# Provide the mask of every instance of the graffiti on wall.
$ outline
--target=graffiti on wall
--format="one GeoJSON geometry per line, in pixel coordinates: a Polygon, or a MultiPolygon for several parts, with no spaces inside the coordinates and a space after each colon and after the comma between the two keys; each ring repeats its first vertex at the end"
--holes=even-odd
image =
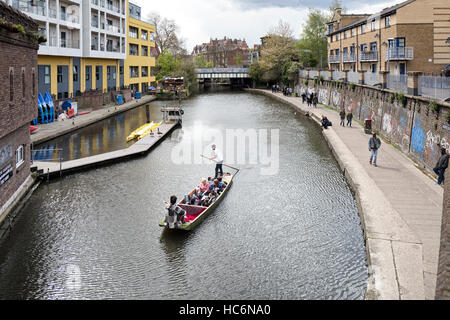
{"type": "Polygon", "coordinates": [[[417,117],[412,131],[411,145],[411,149],[416,152],[422,155],[424,151],[425,138],[425,134],[424,131],[421,126],[421,120],[417,117]]]}
{"type": "Polygon", "coordinates": [[[339,109],[340,109],[341,105],[341,95],[339,91],[335,91],[334,89],[331,93],[331,103],[334,108],[339,109]]]}
{"type": "Polygon", "coordinates": [[[391,115],[387,113],[385,113],[383,117],[382,130],[386,132],[387,134],[391,134],[392,132],[392,126],[391,119],[391,115]]]}
{"type": "Polygon", "coordinates": [[[318,96],[318,100],[320,104],[328,105],[329,103],[329,95],[328,90],[324,89],[319,89],[318,96]]]}

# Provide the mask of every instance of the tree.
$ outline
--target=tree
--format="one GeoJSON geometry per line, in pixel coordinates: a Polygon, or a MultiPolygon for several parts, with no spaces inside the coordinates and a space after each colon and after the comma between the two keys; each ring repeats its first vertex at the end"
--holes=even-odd
{"type": "Polygon", "coordinates": [[[262,73],[261,68],[259,62],[253,62],[249,67],[249,74],[255,83],[259,83],[261,81],[261,77],[262,73]]]}
{"type": "Polygon", "coordinates": [[[155,42],[161,52],[167,51],[172,53],[174,55],[182,55],[186,54],[186,50],[184,47],[184,40],[180,38],[177,34],[179,29],[175,22],[166,18],[162,18],[159,14],[155,13],[150,13],[148,17],[151,23],[155,24],[155,37],[154,35],[155,42]]]}
{"type": "Polygon", "coordinates": [[[261,51],[261,57],[259,63],[261,74],[261,79],[265,81],[278,81],[282,80],[283,68],[287,62],[298,59],[298,55],[295,47],[295,43],[292,30],[289,24],[280,20],[278,26],[270,30],[266,36],[261,51]]]}
{"type": "Polygon", "coordinates": [[[158,57],[156,64],[156,80],[158,81],[165,78],[166,77],[173,76],[176,70],[177,65],[177,61],[175,57],[174,57],[172,53],[166,50],[158,57]]]}
{"type": "Polygon", "coordinates": [[[196,68],[206,68],[207,66],[207,62],[202,52],[199,56],[194,57],[194,64],[196,68]]]}
{"type": "Polygon", "coordinates": [[[327,50],[327,33],[326,24],[329,19],[325,14],[318,10],[314,9],[310,9],[308,15],[308,19],[305,25],[301,36],[301,40],[297,45],[297,49],[299,53],[299,59],[303,67],[320,67],[322,68],[327,65],[327,59],[328,55],[327,50]]]}

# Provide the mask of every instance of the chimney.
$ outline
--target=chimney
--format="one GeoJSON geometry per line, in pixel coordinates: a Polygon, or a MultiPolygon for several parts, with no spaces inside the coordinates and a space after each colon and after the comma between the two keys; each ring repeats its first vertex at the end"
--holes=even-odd
{"type": "Polygon", "coordinates": [[[338,16],[341,16],[342,10],[342,8],[337,8],[336,7],[335,12],[338,16]]]}

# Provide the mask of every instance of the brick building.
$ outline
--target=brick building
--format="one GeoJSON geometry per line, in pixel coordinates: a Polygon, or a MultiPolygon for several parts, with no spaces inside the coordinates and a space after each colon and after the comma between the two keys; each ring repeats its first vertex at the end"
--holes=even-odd
{"type": "Polygon", "coordinates": [[[354,15],[342,14],[341,9],[336,10],[332,19],[328,24],[328,49],[330,70],[370,71],[374,73],[381,71],[388,71],[392,74],[401,75],[405,74],[409,71],[432,72],[437,73],[441,72],[446,63],[450,63],[450,49],[446,46],[443,33],[449,30],[448,21],[450,14],[448,7],[448,0],[409,0],[385,9],[374,14],[364,14],[354,15]]]}
{"type": "Polygon", "coordinates": [[[3,2],[0,2],[0,50],[2,58],[0,64],[1,83],[0,88],[0,211],[0,222],[2,221],[6,212],[18,190],[22,189],[30,180],[30,122],[37,117],[36,103],[37,99],[38,51],[39,47],[38,36],[38,24],[28,17],[3,2]]]}
{"type": "Polygon", "coordinates": [[[217,68],[240,67],[248,67],[250,62],[250,53],[249,48],[245,40],[231,39],[224,37],[224,39],[211,39],[209,43],[205,43],[195,46],[192,53],[193,58],[202,55],[206,61],[213,63],[213,66],[217,68]]]}

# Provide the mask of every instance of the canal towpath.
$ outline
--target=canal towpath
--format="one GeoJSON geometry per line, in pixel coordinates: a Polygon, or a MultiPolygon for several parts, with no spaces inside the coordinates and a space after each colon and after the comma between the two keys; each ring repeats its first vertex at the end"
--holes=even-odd
{"type": "Polygon", "coordinates": [[[35,145],[40,144],[53,139],[85,127],[97,122],[113,116],[149,103],[155,100],[155,96],[146,95],[139,99],[133,99],[132,101],[119,105],[110,105],[98,110],[91,111],[90,113],[78,116],[72,119],[61,121],[57,121],[47,124],[39,124],[38,129],[35,133],[31,135],[31,142],[35,145]]]}
{"type": "Polygon", "coordinates": [[[326,139],[337,159],[356,195],[366,242],[366,248],[371,274],[371,278],[365,299],[434,299],[436,286],[443,202],[443,188],[435,185],[434,180],[419,169],[412,160],[389,144],[384,142],[380,150],[377,169],[369,164],[368,142],[370,135],[365,134],[363,126],[354,121],[353,127],[339,127],[340,119],[338,112],[321,105],[316,108],[303,104],[301,98],[285,96],[281,93],[273,93],[269,90],[252,89],[251,92],[259,92],[286,102],[303,114],[307,114],[319,124],[323,114],[334,124],[328,129],[323,131],[326,139]]]}

